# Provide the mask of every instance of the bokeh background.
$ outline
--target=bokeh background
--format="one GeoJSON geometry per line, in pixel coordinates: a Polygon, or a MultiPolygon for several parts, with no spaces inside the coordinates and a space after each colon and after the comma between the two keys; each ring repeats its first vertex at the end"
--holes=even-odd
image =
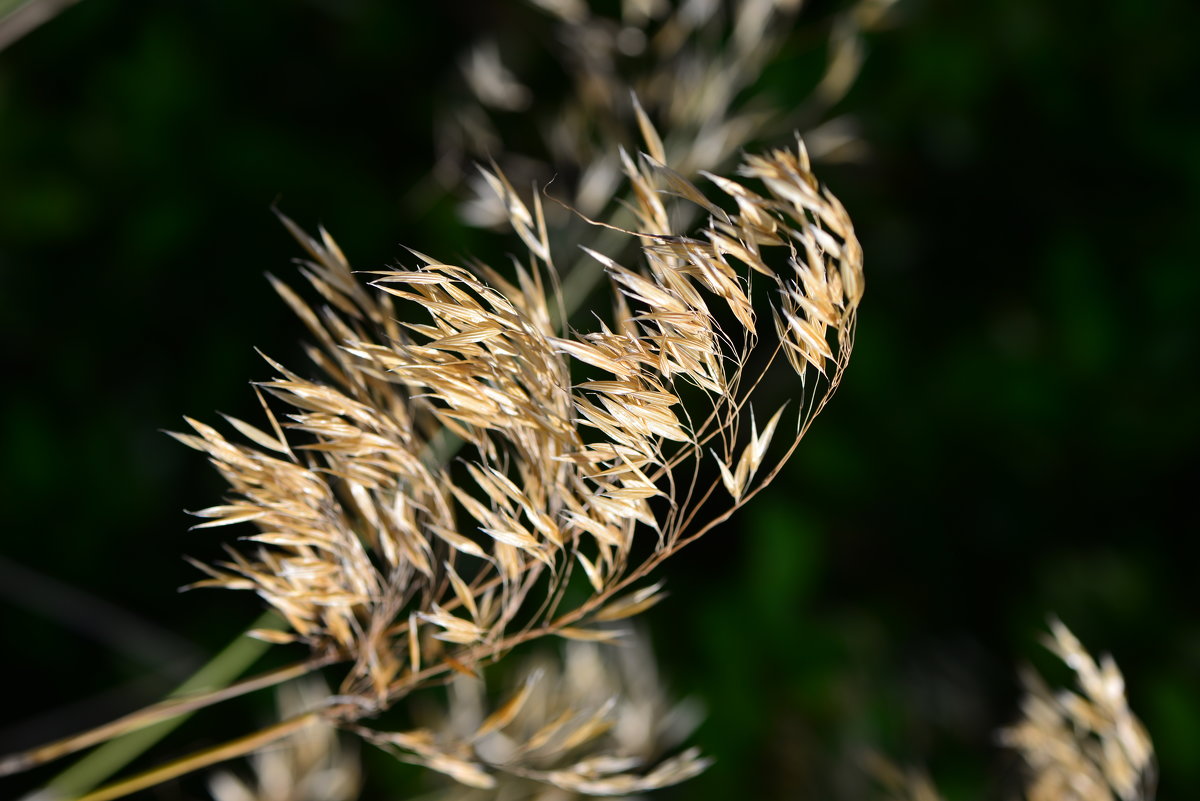
{"type": "MultiPolygon", "coordinates": [[[[857,119],[865,154],[819,171],[853,214],[867,255],[868,287],[854,358],[841,390],[777,484],[735,521],[668,564],[670,599],[646,617],[666,674],[677,692],[702,699],[709,715],[693,740],[718,759],[708,773],[663,798],[862,798],[859,756],[867,746],[926,769],[949,801],[1012,797],[1020,766],[998,748],[993,732],[1016,716],[1018,666],[1031,661],[1065,682],[1037,643],[1050,614],[1061,616],[1092,650],[1114,652],[1158,750],[1162,799],[1200,796],[1200,607],[1197,578],[1197,245],[1200,216],[1200,63],[1195,45],[1200,8],[1186,0],[900,0],[892,25],[867,36],[868,56],[858,82],[836,110],[857,119]]],[[[0,620],[7,688],[0,727],[5,752],[112,716],[162,695],[257,614],[254,598],[225,593],[174,591],[197,575],[180,555],[216,556],[221,536],[194,531],[183,510],[209,505],[223,490],[202,459],[164,436],[185,413],[210,420],[219,411],[256,420],[250,380],[269,377],[253,346],[298,365],[300,332],[262,274],[289,275],[298,250],[269,212],[274,203],[308,228],[323,222],[361,269],[393,264],[405,244],[447,257],[504,252],[504,243],[458,222],[455,199],[432,179],[435,110],[462,91],[458,57],[483,34],[550,36],[544,17],[520,3],[266,2],[154,3],[83,0],[0,50],[0,323],[2,327],[0,620]]],[[[800,102],[820,73],[819,37],[798,34],[768,79],[781,105],[800,102]]],[[[261,710],[251,702],[197,720],[150,755],[159,759],[242,732],[261,710]]],[[[421,778],[370,754],[367,799],[416,797],[421,778]]],[[[203,798],[201,779],[146,793],[147,799],[203,798]]],[[[840,4],[813,1],[799,19],[818,32],[840,4]]],[[[8,796],[51,772],[4,781],[8,796]]]]}

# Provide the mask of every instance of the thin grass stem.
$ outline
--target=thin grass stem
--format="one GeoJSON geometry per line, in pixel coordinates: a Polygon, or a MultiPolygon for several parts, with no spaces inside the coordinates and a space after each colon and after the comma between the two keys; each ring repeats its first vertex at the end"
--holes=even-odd
{"type": "Polygon", "coordinates": [[[112,801],[206,767],[249,754],[286,737],[320,720],[322,716],[316,712],[310,712],[283,721],[246,736],[213,748],[198,752],[129,778],[106,786],[83,796],[76,797],[74,801],[112,801]]]}

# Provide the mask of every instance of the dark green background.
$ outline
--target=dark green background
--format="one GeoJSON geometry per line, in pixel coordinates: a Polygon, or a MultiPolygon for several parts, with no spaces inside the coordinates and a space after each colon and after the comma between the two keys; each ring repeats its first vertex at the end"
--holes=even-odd
{"type": "MultiPolygon", "coordinates": [[[[1198,228],[1200,224],[1200,73],[1195,44],[1200,8],[1186,1],[902,0],[896,28],[872,34],[862,78],[837,111],[855,114],[872,153],[862,164],[825,166],[820,173],[852,212],[867,254],[868,286],[854,359],[840,393],[773,490],[666,569],[673,596],[648,617],[673,686],[704,699],[710,717],[695,739],[719,762],[671,798],[839,798],[860,795],[854,754],[871,745],[906,763],[926,765],[949,800],[1005,797],[1018,766],[995,746],[994,729],[1014,719],[1019,662],[1051,666],[1036,644],[1048,615],[1059,614],[1095,651],[1112,650],[1159,751],[1163,799],[1200,795],[1200,623],[1196,561],[1198,228]]],[[[401,243],[449,258],[503,252],[494,240],[457,224],[452,203],[429,181],[435,108],[454,99],[457,56],[482,33],[498,28],[544,42],[550,28],[525,8],[503,4],[128,2],[85,0],[0,54],[0,299],[5,385],[0,401],[3,465],[2,632],[8,691],[0,718],[3,751],[98,721],[156,697],[255,615],[251,597],[174,591],[196,575],[179,555],[215,556],[220,536],[195,532],[181,510],[210,504],[222,490],[202,459],[161,435],[186,413],[212,421],[217,410],[256,419],[249,381],[269,376],[252,345],[297,365],[300,332],[261,274],[289,275],[297,249],[268,212],[274,202],[308,228],[324,222],[359,268],[377,268],[401,256],[401,243]],[[116,647],[63,625],[56,609],[75,619],[91,613],[116,647]],[[86,595],[29,582],[14,563],[86,595]],[[93,599],[125,609],[125,621],[93,599]]],[[[797,36],[767,80],[780,105],[797,104],[811,85],[819,55],[803,50],[811,35],[797,36]]],[[[204,717],[154,754],[160,758],[243,731],[254,711],[241,718],[204,717]]],[[[379,768],[369,798],[415,795],[379,768]]],[[[838,6],[815,2],[804,19],[819,27],[838,6]]],[[[198,797],[195,782],[147,797],[198,797]]]]}

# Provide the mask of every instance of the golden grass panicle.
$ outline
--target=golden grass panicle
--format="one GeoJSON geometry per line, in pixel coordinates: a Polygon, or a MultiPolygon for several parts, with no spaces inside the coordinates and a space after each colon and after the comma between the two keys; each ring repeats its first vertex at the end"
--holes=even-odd
{"type": "Polygon", "coordinates": [[[1080,691],[1053,691],[1033,672],[1024,677],[1027,689],[1022,705],[1022,719],[1000,733],[1001,742],[1021,754],[1029,769],[1025,796],[1028,801],[1147,801],[1154,797],[1155,771],[1153,748],[1147,732],[1128,706],[1123,676],[1111,656],[1105,655],[1098,663],[1062,623],[1054,619],[1046,645],[1074,671],[1080,691]]]}
{"type": "Polygon", "coordinates": [[[228,561],[206,567],[203,585],[253,590],[286,617],[291,631],[266,635],[275,641],[294,640],[351,664],[334,717],[347,721],[386,708],[408,692],[451,671],[470,672],[521,642],[548,634],[589,641],[610,636],[597,623],[633,614],[656,601],[659,588],[633,586],[668,556],[730,515],[773,477],[837,386],[849,356],[862,285],[862,252],[842,204],[816,183],[803,145],[745,158],[737,178],[706,175],[720,193],[713,198],[651,157],[622,157],[635,199],[636,228],[619,232],[639,244],[641,264],[622,263],[595,250],[590,255],[607,273],[618,299],[612,317],[588,332],[554,330],[545,277],[555,270],[539,197],[526,206],[500,172],[490,176],[529,255],[511,280],[482,265],[469,270],[418,254],[415,268],[374,273],[371,289],[358,284],[341,252],[324,231],[318,241],[293,229],[312,257],[301,270],[326,305],[316,310],[280,282],[276,286],[318,340],[310,355],[329,377],[316,382],[270,361],[278,376],[259,388],[291,408],[282,420],[267,407],[267,427],[229,421],[248,442],[239,445],[207,425],[189,420],[194,432],[177,437],[207,455],[232,487],[229,500],[199,512],[209,526],[252,522],[254,548],[231,548],[228,561]],[[793,413],[755,417],[751,399],[763,374],[782,363],[798,376],[793,413]],[[673,228],[669,203],[696,205],[709,215],[709,225],[688,233],[673,228]],[[563,591],[577,569],[591,588],[584,601],[565,604],[563,591]],[[465,446],[456,461],[442,458],[454,439],[465,446]],[[758,315],[768,306],[774,324],[762,331],[758,315]],[[720,480],[705,485],[710,457],[720,480]],[[648,536],[649,551],[633,548],[648,536]]]}
{"type": "MultiPolygon", "coordinates": [[[[706,173],[707,193],[652,155],[619,154],[632,197],[623,224],[591,222],[614,240],[611,249],[591,248],[584,257],[609,280],[614,299],[611,315],[597,315],[586,330],[561,327],[552,307],[555,256],[540,196],[524,201],[499,169],[486,173],[527,253],[508,276],[481,263],[464,268],[413,251],[413,267],[374,272],[365,286],[326,231],[312,238],[284,219],[309,256],[300,271],[323,304],[314,306],[280,280],[272,283],[314,336],[307,353],[323,375],[312,379],[267,358],[276,377],[256,385],[266,423],[226,418],[234,437],[195,419],[177,439],[204,453],[230,486],[226,500],[198,512],[202,527],[253,526],[222,562],[201,565],[201,586],[253,591],[284,618],[287,630],[255,632],[272,643],[303,643],[312,653],[300,670],[342,662],[342,683],[322,704],[265,729],[98,790],[85,798],[105,801],[261,748],[320,723],[334,723],[377,742],[364,723],[416,690],[460,674],[475,675],[519,644],[546,636],[602,643],[616,636],[608,624],[641,612],[662,598],[662,585],[646,583],[653,570],[681,548],[725,520],[774,478],[835,390],[849,359],[862,287],[862,251],[844,207],[815,180],[804,145],[747,156],[734,177],[706,173]],[[756,413],[757,390],[790,376],[792,391],[756,413]],[[707,224],[685,229],[676,221],[706,214],[707,224]]],[[[638,790],[679,780],[703,764],[689,752],[640,774],[603,760],[587,768],[531,767],[522,775],[574,791],[638,790]]],[[[389,743],[436,769],[482,787],[489,772],[415,737],[392,737],[389,743]]],[[[93,743],[91,732],[5,760],[6,769],[18,770],[93,743]]],[[[644,131],[651,151],[658,136],[646,121],[644,131]]],[[[179,710],[210,703],[183,698],[179,710]]]]}
{"type": "MultiPolygon", "coordinates": [[[[773,112],[753,88],[801,4],[792,0],[715,3],[625,2],[618,20],[603,18],[582,2],[535,1],[557,20],[570,65],[571,99],[546,128],[550,168],[533,172],[544,181],[564,162],[573,178],[555,186],[570,202],[543,208],[541,194],[523,197],[503,168],[480,170],[492,217],[509,225],[527,252],[508,273],[480,264],[450,264],[414,251],[409,268],[376,272],[364,283],[328,232],[313,237],[282,219],[309,255],[300,268],[307,292],[270,280],[309,331],[318,378],[267,359],[275,377],[257,385],[264,423],[228,418],[226,432],[191,418],[179,441],[206,454],[230,487],[226,500],[199,511],[200,527],[253,526],[222,562],[197,564],[206,576],[195,585],[253,591],[286,620],[286,629],[253,632],[269,642],[303,644],[312,654],[304,663],[220,691],[165,703],[108,726],[0,761],[0,773],[19,771],[149,723],[339,662],[342,684],[316,707],[251,735],[97,791],[90,799],[110,799],[266,745],[325,721],[365,733],[363,722],[421,687],[476,673],[520,643],[546,636],[601,643],[614,636],[609,624],[644,611],[664,596],[649,576],[665,559],[727,518],[772,480],[837,387],[850,355],[862,284],[862,252],[845,208],[815,180],[804,144],[745,157],[736,175],[726,168],[731,156],[778,125],[806,129],[850,86],[861,56],[859,32],[876,25],[891,0],[863,0],[832,24],[829,65],[806,118],[773,112]],[[609,279],[613,308],[577,330],[566,325],[598,277],[609,279]],[[754,403],[781,375],[790,378],[795,391],[754,403]],[[636,125],[645,154],[615,148],[636,125]],[[563,255],[574,262],[557,292],[563,255]]],[[[518,109],[528,98],[516,76],[504,72],[498,50],[483,48],[467,60],[466,72],[480,99],[439,136],[457,166],[491,140],[487,108],[518,109]]],[[[622,780],[631,791],[676,779],[700,764],[690,754],[622,780]]],[[[561,787],[633,774],[606,763],[544,780],[561,787]]],[[[405,750],[419,759],[426,745],[410,739],[405,750]]],[[[565,768],[551,761],[528,770],[554,773],[565,768]]]]}

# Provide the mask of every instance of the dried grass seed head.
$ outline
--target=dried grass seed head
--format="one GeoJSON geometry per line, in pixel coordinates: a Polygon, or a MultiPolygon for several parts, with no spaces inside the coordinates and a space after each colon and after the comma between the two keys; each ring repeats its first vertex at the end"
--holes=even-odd
{"type": "Polygon", "coordinates": [[[546,278],[555,268],[539,198],[529,207],[499,173],[492,180],[529,255],[512,280],[483,265],[470,270],[418,254],[416,268],[378,272],[364,288],[329,235],[311,239],[287,222],[311,256],[301,272],[326,305],[316,310],[280,282],[276,286],[319,343],[309,352],[327,379],[309,380],[270,360],[278,377],[260,385],[261,393],[291,407],[280,419],[266,402],[267,428],[230,421],[249,444],[237,444],[197,420],[179,440],[208,454],[233,491],[228,502],[200,511],[208,527],[253,522],[257,547],[233,549],[199,584],[255,591],[288,620],[291,638],[353,664],[340,692],[380,709],[454,664],[471,667],[533,636],[556,633],[576,640],[606,637],[589,623],[635,613],[659,597],[630,586],[685,543],[718,523],[771,479],[835,389],[848,360],[862,287],[862,254],[845,210],[813,177],[805,149],[800,145],[745,158],[738,179],[708,176],[737,210],[723,211],[719,202],[649,156],[624,158],[640,228],[616,231],[639,245],[640,266],[593,252],[619,299],[613,319],[592,332],[558,332],[551,321],[546,278]],[[802,380],[794,436],[772,465],[769,445],[784,427],[781,408],[760,430],[751,401],[759,380],[743,374],[757,352],[765,370],[781,352],[802,380]],[[689,204],[710,214],[709,224],[694,233],[674,231],[664,202],[689,204]],[[577,565],[591,584],[592,595],[575,608],[561,608],[561,590],[577,565]],[[646,561],[630,563],[639,530],[655,545],[646,561]],[[465,443],[458,460],[447,463],[438,452],[449,437],[465,443]],[[714,453],[721,479],[705,487],[701,463],[714,453]],[[758,314],[769,304],[778,341],[759,330],[758,314]],[[729,498],[714,507],[722,483],[729,498]]]}

